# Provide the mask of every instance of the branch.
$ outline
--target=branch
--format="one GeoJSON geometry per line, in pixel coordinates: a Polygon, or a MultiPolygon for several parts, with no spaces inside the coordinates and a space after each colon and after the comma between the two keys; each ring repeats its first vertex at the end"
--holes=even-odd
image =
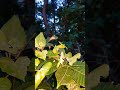
{"type": "Polygon", "coordinates": [[[46,29],[49,30],[48,21],[47,20],[46,9],[48,4],[48,0],[44,0],[43,10],[42,11],[44,23],[46,29]]]}

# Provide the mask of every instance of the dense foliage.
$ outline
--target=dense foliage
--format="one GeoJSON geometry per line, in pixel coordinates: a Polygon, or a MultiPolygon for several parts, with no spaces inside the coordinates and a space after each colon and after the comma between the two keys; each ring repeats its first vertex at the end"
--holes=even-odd
{"type": "MultiPolygon", "coordinates": [[[[22,89],[27,90],[26,88],[30,86],[30,85],[34,85],[34,79],[33,73],[30,73],[31,71],[31,69],[28,69],[29,63],[30,65],[31,57],[30,59],[28,55],[29,54],[25,55],[22,53],[28,48],[29,43],[32,38],[31,37],[28,41],[27,38],[27,36],[25,32],[23,27],[22,27],[19,19],[18,16],[14,15],[8,22],[3,25],[3,26],[0,30],[0,48],[1,52],[0,61],[0,90],[20,90],[22,89]]],[[[33,72],[34,72],[34,66],[33,68],[33,72]]],[[[32,87],[34,90],[34,86],[32,87]]]]}

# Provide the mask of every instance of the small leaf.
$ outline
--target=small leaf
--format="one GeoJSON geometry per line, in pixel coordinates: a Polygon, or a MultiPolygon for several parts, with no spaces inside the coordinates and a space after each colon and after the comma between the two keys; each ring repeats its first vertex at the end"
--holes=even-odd
{"type": "Polygon", "coordinates": [[[66,59],[68,60],[70,60],[68,59],[72,57],[72,53],[71,52],[67,52],[69,53],[65,54],[66,59]]]}
{"type": "Polygon", "coordinates": [[[12,85],[11,81],[7,78],[0,78],[0,90],[11,90],[12,85]]]}
{"type": "Polygon", "coordinates": [[[40,34],[36,36],[35,41],[35,47],[40,48],[38,49],[43,49],[46,45],[46,40],[43,34],[43,32],[40,33],[40,34]]]}
{"type": "Polygon", "coordinates": [[[38,51],[40,50],[35,50],[35,56],[41,59],[45,60],[48,52],[46,51],[48,50],[38,51]]]}
{"type": "Polygon", "coordinates": [[[60,42],[59,43],[61,44],[56,47],[60,48],[67,48],[65,45],[60,42]]]}
{"type": "Polygon", "coordinates": [[[58,50],[60,49],[56,46],[54,46],[53,51],[53,53],[58,54],[59,54],[58,50]]]}
{"type": "Polygon", "coordinates": [[[37,57],[35,60],[35,64],[36,68],[40,63],[40,61],[37,57]]]}
{"type": "Polygon", "coordinates": [[[58,37],[54,35],[48,40],[51,41],[57,39],[58,39],[58,37]]]}
{"type": "Polygon", "coordinates": [[[78,53],[69,59],[68,60],[69,64],[72,65],[78,60],[76,59],[80,59],[81,55],[82,54],[78,53]]]}
{"type": "Polygon", "coordinates": [[[53,51],[52,50],[48,50],[47,56],[49,57],[53,57],[53,58],[58,56],[58,54],[53,53],[53,51]]]}

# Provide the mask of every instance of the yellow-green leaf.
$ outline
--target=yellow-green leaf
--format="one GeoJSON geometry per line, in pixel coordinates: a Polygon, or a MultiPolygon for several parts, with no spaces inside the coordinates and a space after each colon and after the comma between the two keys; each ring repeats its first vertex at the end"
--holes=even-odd
{"type": "Polygon", "coordinates": [[[36,72],[35,77],[35,90],[37,88],[46,75],[49,71],[52,66],[52,63],[50,62],[48,62],[44,64],[41,69],[36,72]]]}
{"type": "Polygon", "coordinates": [[[43,49],[46,45],[46,40],[43,34],[43,32],[40,33],[40,34],[36,36],[35,41],[35,47],[40,48],[38,49],[43,49]]]}
{"type": "Polygon", "coordinates": [[[41,50],[35,50],[35,56],[41,59],[45,60],[48,52],[47,50],[39,51],[41,50]]]}
{"type": "Polygon", "coordinates": [[[72,65],[78,60],[76,59],[80,59],[81,55],[82,54],[78,53],[69,59],[68,60],[69,64],[72,65]]]}
{"type": "Polygon", "coordinates": [[[62,85],[68,85],[74,80],[79,86],[82,85],[80,86],[85,86],[85,62],[77,61],[77,62],[72,65],[73,66],[67,65],[63,65],[57,69],[56,73],[55,74],[57,81],[57,88],[62,85]]]}

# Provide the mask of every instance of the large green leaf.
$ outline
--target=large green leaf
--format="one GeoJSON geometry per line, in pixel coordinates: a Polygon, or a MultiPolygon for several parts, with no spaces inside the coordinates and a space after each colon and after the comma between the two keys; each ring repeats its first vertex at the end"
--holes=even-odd
{"type": "Polygon", "coordinates": [[[16,62],[15,62],[9,58],[7,57],[4,57],[0,58],[0,67],[3,72],[7,72],[6,73],[19,79],[25,81],[25,77],[27,73],[27,66],[29,65],[30,61],[28,57],[21,57],[16,60],[16,62]]]}
{"type": "Polygon", "coordinates": [[[35,47],[40,48],[38,49],[43,49],[46,45],[46,40],[43,34],[43,32],[40,33],[40,34],[36,36],[35,41],[35,47]]]}
{"type": "Polygon", "coordinates": [[[11,85],[12,87],[11,81],[7,78],[0,78],[0,90],[11,90],[11,85]]]}
{"type": "Polygon", "coordinates": [[[57,81],[57,88],[62,85],[69,85],[71,82],[72,81],[74,80],[79,86],[82,85],[80,86],[85,86],[85,62],[77,61],[77,62],[72,65],[73,66],[67,65],[63,65],[59,68],[58,69],[56,73],[55,73],[57,81]]]}
{"type": "Polygon", "coordinates": [[[94,87],[98,85],[100,82],[100,76],[107,77],[109,74],[109,66],[106,64],[104,64],[102,65],[91,72],[86,76],[86,88],[89,90],[94,87]]]}
{"type": "Polygon", "coordinates": [[[4,50],[9,52],[13,54],[16,54],[18,50],[23,48],[25,46],[26,42],[26,37],[23,27],[22,27],[19,19],[15,14],[6,24],[5,23],[1,29],[0,34],[0,39],[1,37],[0,42],[2,42],[2,44],[0,44],[0,50],[4,50]]]}

